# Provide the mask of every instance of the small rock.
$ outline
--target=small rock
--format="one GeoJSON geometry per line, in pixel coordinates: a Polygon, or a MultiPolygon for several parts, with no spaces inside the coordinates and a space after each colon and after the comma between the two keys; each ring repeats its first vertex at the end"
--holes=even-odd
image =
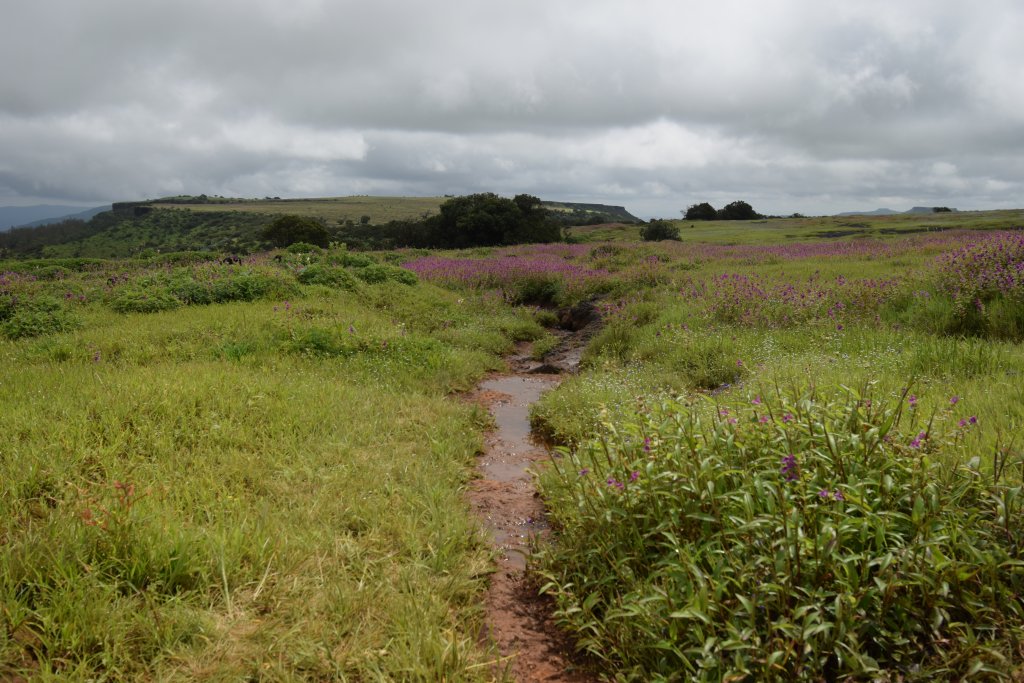
{"type": "Polygon", "coordinates": [[[549,363],[544,363],[529,370],[528,374],[561,374],[562,369],[549,363]]]}

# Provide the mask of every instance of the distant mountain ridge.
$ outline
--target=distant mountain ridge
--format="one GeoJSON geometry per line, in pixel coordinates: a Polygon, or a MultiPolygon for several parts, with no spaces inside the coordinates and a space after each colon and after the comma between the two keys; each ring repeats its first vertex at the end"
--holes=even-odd
{"type": "MultiPolygon", "coordinates": [[[[334,238],[350,245],[363,244],[362,248],[375,248],[386,238],[373,239],[392,222],[415,224],[425,216],[436,214],[447,197],[377,197],[365,196],[305,199],[234,199],[201,195],[162,198],[157,200],[117,202],[88,219],[82,214],[43,219],[47,224],[0,231],[0,258],[49,257],[118,258],[147,253],[183,251],[216,251],[240,254],[267,248],[268,244],[261,236],[262,230],[279,215],[292,214],[322,221],[334,238]],[[65,218],[83,218],[71,222],[65,218]]],[[[640,221],[621,206],[588,203],[542,202],[542,206],[551,210],[551,219],[561,226],[592,225],[608,223],[634,223],[640,221]]]]}
{"type": "MultiPolygon", "coordinates": [[[[879,208],[872,211],[858,211],[837,213],[836,216],[880,216],[904,214],[926,214],[935,213],[937,209],[944,209],[947,207],[932,207],[916,206],[906,211],[901,212],[886,208],[879,208]]],[[[957,209],[953,208],[948,212],[957,212],[957,209]]]]}
{"type": "Polygon", "coordinates": [[[17,227],[32,227],[60,221],[71,218],[79,218],[83,220],[87,220],[101,211],[108,210],[110,206],[97,207],[57,205],[35,205],[20,207],[0,207],[0,231],[5,231],[17,227]]]}

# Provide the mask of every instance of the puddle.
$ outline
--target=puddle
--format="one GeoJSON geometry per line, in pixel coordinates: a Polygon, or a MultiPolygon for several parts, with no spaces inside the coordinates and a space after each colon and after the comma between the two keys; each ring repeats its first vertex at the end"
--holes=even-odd
{"type": "Polygon", "coordinates": [[[475,483],[474,502],[497,548],[503,551],[502,563],[508,570],[524,571],[531,536],[547,526],[543,518],[543,510],[535,496],[530,468],[536,462],[547,457],[547,451],[530,433],[529,408],[543,393],[557,385],[558,379],[539,376],[509,376],[483,381],[479,388],[493,398],[489,407],[496,427],[488,437],[485,451],[478,462],[478,470],[483,477],[475,483]]]}
{"type": "MultiPolygon", "coordinates": [[[[549,600],[538,595],[536,588],[527,578],[525,571],[533,537],[545,535],[549,529],[542,501],[534,487],[533,474],[537,465],[550,457],[546,447],[531,435],[529,409],[545,392],[557,386],[561,377],[540,373],[527,352],[510,363],[515,374],[486,380],[479,385],[475,398],[488,407],[496,427],[487,435],[484,451],[476,464],[480,477],[470,483],[467,498],[500,554],[485,599],[487,639],[495,644],[502,657],[496,661],[495,676],[523,682],[530,681],[589,683],[595,679],[574,664],[571,645],[550,617],[552,606],[549,600]]],[[[580,335],[566,335],[561,355],[578,364],[578,349],[583,343],[580,335]]],[[[575,369],[574,363],[555,368],[563,372],[575,369]]]]}
{"type": "Polygon", "coordinates": [[[491,405],[490,410],[496,427],[489,439],[487,451],[478,464],[478,468],[484,479],[499,482],[529,481],[531,476],[527,470],[532,462],[545,453],[543,447],[532,437],[529,418],[529,408],[546,391],[557,385],[557,380],[539,377],[518,377],[514,376],[487,380],[480,385],[481,389],[502,395],[491,405]]]}

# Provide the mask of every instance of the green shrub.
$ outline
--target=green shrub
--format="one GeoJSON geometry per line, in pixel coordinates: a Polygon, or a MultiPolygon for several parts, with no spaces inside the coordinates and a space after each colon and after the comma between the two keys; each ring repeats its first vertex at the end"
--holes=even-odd
{"type": "Polygon", "coordinates": [[[252,301],[260,299],[281,299],[291,296],[295,296],[298,292],[295,283],[290,278],[284,279],[283,274],[259,271],[252,269],[243,269],[236,272],[229,273],[218,279],[214,279],[211,286],[213,301],[217,303],[222,303],[232,301],[252,301]]]}
{"type": "Polygon", "coordinates": [[[316,284],[349,291],[358,290],[359,282],[351,272],[343,268],[320,265],[312,265],[299,272],[296,277],[300,283],[309,285],[316,284]]]}
{"type": "Polygon", "coordinates": [[[284,298],[297,295],[295,284],[283,273],[264,268],[209,265],[197,268],[176,270],[166,283],[167,291],[184,304],[193,305],[202,305],[235,301],[252,301],[265,298],[284,298]]]}
{"type": "Polygon", "coordinates": [[[116,292],[110,301],[110,305],[113,310],[120,313],[150,313],[176,309],[181,305],[181,301],[165,288],[154,286],[136,286],[125,286],[116,292]]]}
{"type": "Polygon", "coordinates": [[[157,254],[149,259],[149,263],[153,265],[162,265],[166,264],[175,265],[190,265],[220,260],[221,256],[217,253],[213,252],[189,251],[182,251],[162,254],[157,254]]]}
{"type": "Polygon", "coordinates": [[[849,391],[831,396],[812,391],[752,399],[746,405],[688,404],[669,399],[616,427],[606,423],[600,437],[565,455],[541,480],[558,538],[536,556],[546,581],[543,590],[557,598],[559,619],[575,633],[583,649],[616,667],[622,680],[950,680],[1020,671],[1018,646],[1024,634],[1024,495],[1017,473],[1022,458],[1000,450],[989,468],[962,453],[963,438],[975,419],[955,414],[957,405],[929,417],[849,391]]]}
{"type": "Polygon", "coordinates": [[[7,320],[14,314],[16,307],[16,299],[11,293],[4,291],[0,291],[0,322],[7,320]]]}
{"type": "Polygon", "coordinates": [[[56,265],[50,265],[33,269],[29,272],[34,276],[40,280],[63,280],[67,275],[66,269],[56,265]]]}
{"type": "Polygon", "coordinates": [[[653,220],[641,228],[640,234],[643,241],[681,240],[678,227],[667,221],[661,220],[653,220]]]}
{"type": "Polygon", "coordinates": [[[558,300],[564,289],[562,277],[558,274],[552,273],[536,273],[534,274],[525,274],[509,284],[506,290],[506,295],[510,303],[518,305],[522,304],[529,305],[552,305],[558,300]]]}
{"type": "Polygon", "coordinates": [[[75,329],[78,325],[78,321],[72,314],[64,309],[59,302],[45,298],[35,299],[25,303],[4,303],[5,296],[0,298],[0,332],[9,339],[32,337],[75,329]]]}
{"type": "Polygon", "coordinates": [[[333,266],[360,268],[375,264],[374,260],[366,256],[341,250],[333,250],[326,256],[325,261],[333,266]]]}
{"type": "Polygon", "coordinates": [[[305,242],[296,242],[289,245],[286,249],[287,253],[296,254],[319,253],[323,251],[319,246],[305,242]]]}
{"type": "Polygon", "coordinates": [[[415,285],[418,281],[416,275],[410,271],[397,267],[378,264],[374,264],[361,268],[354,269],[354,274],[360,279],[369,284],[379,284],[390,280],[407,285],[415,285]]]}

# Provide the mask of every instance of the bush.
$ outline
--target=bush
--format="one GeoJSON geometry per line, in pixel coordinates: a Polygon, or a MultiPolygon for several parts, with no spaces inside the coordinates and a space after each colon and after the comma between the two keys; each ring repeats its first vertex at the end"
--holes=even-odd
{"type": "Polygon", "coordinates": [[[296,242],[289,245],[286,250],[288,253],[295,254],[301,254],[312,253],[321,251],[320,247],[306,242],[296,242]]]}
{"type": "Polygon", "coordinates": [[[63,308],[60,303],[54,300],[43,298],[24,303],[4,304],[5,297],[0,297],[0,332],[9,339],[32,337],[70,330],[78,326],[78,320],[63,308]]]}
{"type": "Polygon", "coordinates": [[[599,438],[560,459],[541,481],[558,537],[536,557],[546,580],[543,590],[557,598],[559,620],[576,632],[583,649],[619,668],[622,679],[753,680],[944,680],[1008,672],[1019,661],[1016,649],[1024,635],[1024,492],[1018,479],[1008,483],[1006,474],[1022,464],[999,451],[987,472],[962,452],[963,437],[976,418],[957,420],[953,405],[931,418],[851,392],[828,397],[813,392],[752,398],[747,404],[725,407],[708,401],[695,406],[669,399],[618,427],[607,424],[599,438]]]}
{"type": "Polygon", "coordinates": [[[17,306],[17,300],[12,294],[6,291],[0,291],[0,322],[7,320],[14,314],[17,306]]]}
{"type": "Polygon", "coordinates": [[[180,307],[182,302],[164,287],[154,286],[136,286],[123,287],[110,299],[110,305],[113,310],[120,313],[150,313],[171,310],[180,307]]]}
{"type": "Polygon", "coordinates": [[[359,283],[352,273],[342,268],[320,265],[312,265],[297,274],[298,281],[303,284],[317,284],[339,289],[354,291],[359,288],[359,283]]]}
{"type": "MultiPolygon", "coordinates": [[[[364,255],[343,251],[331,251],[325,259],[325,262],[335,266],[359,268],[369,266],[375,263],[374,260],[364,255]]],[[[395,256],[401,257],[401,255],[396,254],[395,256]]]]}
{"type": "Polygon", "coordinates": [[[510,287],[506,288],[506,298],[509,303],[520,305],[552,305],[558,301],[564,289],[563,279],[556,274],[537,273],[525,275],[511,283],[510,287]]]}
{"type": "Polygon", "coordinates": [[[667,221],[661,220],[652,220],[648,224],[641,228],[640,234],[642,239],[646,241],[680,240],[679,228],[667,221]]]}
{"type": "Polygon", "coordinates": [[[358,268],[353,271],[356,277],[369,284],[379,284],[389,280],[408,285],[414,285],[419,281],[415,273],[405,269],[392,266],[374,264],[362,268],[358,268]]]}
{"type": "Polygon", "coordinates": [[[154,255],[149,259],[149,263],[153,265],[173,265],[177,266],[190,265],[214,261],[218,261],[222,258],[218,253],[212,252],[190,251],[180,251],[154,255]]]}

